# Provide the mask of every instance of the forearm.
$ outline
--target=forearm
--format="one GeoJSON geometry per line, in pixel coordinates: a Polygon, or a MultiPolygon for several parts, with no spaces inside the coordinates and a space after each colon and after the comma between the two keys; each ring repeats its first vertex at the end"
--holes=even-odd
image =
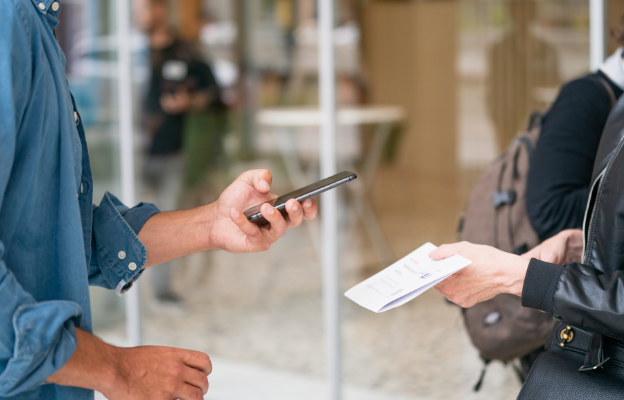
{"type": "Polygon", "coordinates": [[[174,259],[201,251],[209,250],[214,248],[209,239],[209,232],[213,222],[213,213],[214,203],[190,210],[170,212],[162,212],[154,215],[145,223],[138,236],[147,249],[147,261],[145,267],[161,264],[174,259]]]}
{"type": "Polygon", "coordinates": [[[80,329],[76,328],[77,347],[72,356],[64,366],[46,379],[47,382],[65,386],[73,386],[105,392],[110,387],[116,384],[118,377],[116,365],[118,360],[116,354],[118,349],[102,341],[93,335],[80,329]]]}

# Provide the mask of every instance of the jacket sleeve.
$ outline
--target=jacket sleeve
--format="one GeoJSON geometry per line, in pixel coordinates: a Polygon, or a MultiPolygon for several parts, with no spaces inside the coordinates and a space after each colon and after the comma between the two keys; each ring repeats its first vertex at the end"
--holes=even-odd
{"type": "Polygon", "coordinates": [[[146,261],[147,250],[137,237],[138,233],[149,218],[160,211],[155,205],[147,203],[141,203],[131,209],[126,206],[113,195],[107,192],[102,199],[99,206],[93,206],[93,219],[91,249],[91,260],[89,270],[89,281],[90,285],[116,290],[117,294],[124,294],[141,275],[146,261]]]}
{"type": "Polygon", "coordinates": [[[522,306],[539,309],[552,314],[556,318],[583,329],[614,337],[624,338],[624,271],[616,271],[611,274],[605,274],[594,268],[580,263],[568,263],[564,266],[547,263],[533,259],[530,263],[525,280],[522,296],[522,306]]]}
{"type": "MultiPolygon", "coordinates": [[[[80,325],[82,310],[77,303],[65,301],[51,301],[39,302],[19,284],[12,271],[21,265],[7,265],[5,259],[5,245],[0,240],[0,325],[0,398],[8,397],[31,390],[44,383],[45,379],[59,369],[72,355],[76,346],[75,327],[80,325]]],[[[28,52],[30,40],[28,26],[24,18],[25,10],[20,9],[21,5],[10,0],[3,3],[3,14],[0,26],[0,210],[10,180],[15,154],[18,125],[25,108],[30,88],[31,60],[28,52]]]]}
{"type": "Polygon", "coordinates": [[[605,89],[597,79],[588,76],[569,83],[563,87],[552,107],[544,119],[539,139],[531,161],[527,183],[527,214],[540,239],[544,240],[565,229],[580,228],[582,224],[595,157],[604,127],[610,111],[610,101],[605,89]]]}

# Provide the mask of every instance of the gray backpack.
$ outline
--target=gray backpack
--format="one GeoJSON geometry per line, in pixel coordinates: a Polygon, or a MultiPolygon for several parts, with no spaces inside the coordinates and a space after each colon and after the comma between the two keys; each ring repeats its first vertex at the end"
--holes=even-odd
{"type": "MultiPolygon", "coordinates": [[[[505,153],[493,162],[474,187],[458,232],[461,240],[492,246],[507,252],[521,254],[534,247],[539,243],[539,239],[531,224],[526,211],[526,185],[531,156],[539,135],[541,126],[541,114],[533,113],[528,131],[519,135],[505,153]]],[[[472,342],[479,351],[482,358],[487,361],[498,360],[505,362],[524,356],[544,345],[547,336],[555,323],[551,315],[532,309],[522,307],[519,296],[507,294],[501,294],[492,299],[463,310],[464,321],[472,342]]]]}

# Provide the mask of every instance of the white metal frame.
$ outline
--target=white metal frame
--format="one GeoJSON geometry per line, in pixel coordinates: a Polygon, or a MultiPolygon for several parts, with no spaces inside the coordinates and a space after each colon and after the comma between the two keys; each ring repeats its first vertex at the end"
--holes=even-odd
{"type": "MultiPolygon", "coordinates": [[[[129,39],[131,35],[130,2],[126,0],[116,0],[115,5],[117,27],[117,41],[118,59],[117,57],[119,134],[121,186],[122,201],[130,207],[136,203],[135,193],[135,181],[134,158],[132,86],[131,53],[131,44],[129,39]]],[[[142,341],[142,328],[140,308],[140,296],[138,280],[132,289],[125,294],[127,340],[129,346],[139,346],[142,341]]]]}
{"type": "Polygon", "coordinates": [[[590,57],[590,71],[596,71],[605,59],[606,57],[606,31],[605,27],[606,23],[606,11],[607,5],[605,0],[589,0],[589,13],[590,57]]]}
{"type": "MultiPolygon", "coordinates": [[[[325,335],[326,367],[328,382],[328,400],[341,400],[341,366],[340,291],[340,276],[338,262],[338,220],[336,191],[328,191],[321,195],[322,206],[321,219],[321,238],[323,282],[323,311],[325,335]]],[[[336,151],[336,91],[334,45],[333,35],[334,31],[334,0],[318,0],[319,64],[319,93],[321,116],[320,139],[320,176],[324,178],[333,175],[337,172],[336,151]]]]}

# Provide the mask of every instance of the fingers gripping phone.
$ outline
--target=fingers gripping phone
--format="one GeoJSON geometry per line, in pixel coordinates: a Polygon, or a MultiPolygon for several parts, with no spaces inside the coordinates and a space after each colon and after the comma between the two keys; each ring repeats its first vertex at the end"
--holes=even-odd
{"type": "MultiPolygon", "coordinates": [[[[291,199],[295,199],[300,203],[319,194],[349,182],[357,178],[355,173],[347,171],[343,171],[333,176],[324,179],[312,184],[289,193],[267,202],[266,203],[276,208],[283,216],[287,216],[286,206],[286,202],[291,199]]],[[[264,203],[247,209],[244,214],[250,222],[260,226],[269,222],[261,215],[260,209],[264,203]]]]}

